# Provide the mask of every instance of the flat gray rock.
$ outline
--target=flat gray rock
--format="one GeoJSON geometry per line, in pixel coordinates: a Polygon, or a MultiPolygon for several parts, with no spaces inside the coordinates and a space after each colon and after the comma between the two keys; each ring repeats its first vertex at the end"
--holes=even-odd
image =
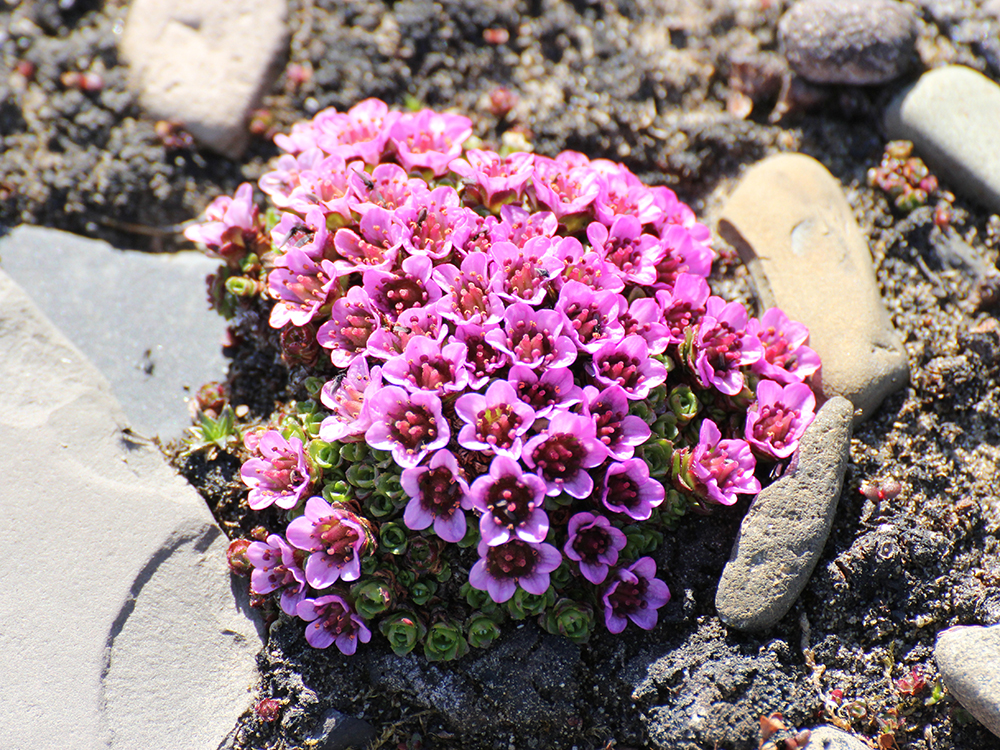
{"type": "Polygon", "coordinates": [[[963,707],[994,734],[1000,737],[1000,624],[988,627],[978,626],[960,626],[950,628],[938,634],[934,652],[936,662],[945,686],[963,707]]]}
{"type": "Polygon", "coordinates": [[[871,750],[870,746],[862,742],[851,734],[830,726],[822,726],[812,730],[810,738],[803,750],[871,750]]]}
{"type": "Polygon", "coordinates": [[[225,558],[226,541],[198,493],[169,468],[157,448],[125,438],[126,417],[105,379],[41,313],[24,291],[0,270],[0,446],[0,502],[4,510],[5,563],[0,568],[0,598],[9,604],[0,613],[0,640],[7,678],[0,683],[0,735],[4,748],[117,748],[216,748],[250,702],[250,690],[256,678],[255,654],[261,647],[253,621],[237,610],[225,558]]]}
{"type": "Polygon", "coordinates": [[[131,69],[131,85],[139,95],[141,104],[152,117],[181,122],[200,144],[232,158],[240,157],[249,140],[247,124],[250,113],[274,79],[278,64],[287,46],[287,0],[132,0],[120,44],[121,53],[131,69]]]}
{"type": "Polygon", "coordinates": [[[821,397],[843,396],[855,404],[855,423],[865,420],[888,395],[901,388],[910,378],[906,352],[881,299],[866,238],[858,226],[837,180],[816,160],[802,154],[781,154],[767,158],[747,171],[723,209],[718,227],[721,236],[736,248],[750,272],[761,308],[779,307],[792,319],[805,324],[811,333],[809,345],[819,353],[824,364],[811,384],[821,397]]]}
{"type": "Polygon", "coordinates": [[[0,238],[0,267],[29,293],[38,306],[110,381],[115,395],[124,407],[132,428],[143,435],[167,440],[180,437],[191,423],[187,402],[205,382],[225,379],[227,364],[221,352],[227,323],[208,307],[205,279],[219,264],[195,252],[161,255],[116,250],[107,244],[51,229],[23,226],[0,238]]]}
{"type": "Polygon", "coordinates": [[[996,129],[1000,117],[1000,86],[979,72],[963,66],[951,65],[929,71],[892,101],[885,114],[885,126],[890,138],[911,140],[914,144],[916,151],[935,173],[946,180],[946,186],[995,212],[1000,210],[1000,132],[996,129]]]}
{"type": "Polygon", "coordinates": [[[917,37],[916,15],[912,6],[893,0],[799,0],[779,21],[779,33],[782,48],[789,63],[796,73],[811,82],[821,84],[876,85],[889,82],[906,71],[915,58],[915,44],[917,37]]]}
{"type": "Polygon", "coordinates": [[[846,399],[835,397],[823,405],[801,440],[797,453],[785,475],[764,489],[754,501],[741,525],[741,529],[722,574],[716,596],[716,606],[721,620],[731,627],[748,631],[763,630],[775,624],[787,613],[803,590],[825,546],[837,508],[849,455],[853,408],[846,399]]]}

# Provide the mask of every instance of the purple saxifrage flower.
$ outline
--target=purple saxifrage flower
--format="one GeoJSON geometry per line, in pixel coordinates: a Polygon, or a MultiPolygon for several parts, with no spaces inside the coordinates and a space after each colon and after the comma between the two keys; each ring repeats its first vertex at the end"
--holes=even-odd
{"type": "Polygon", "coordinates": [[[221,257],[226,257],[225,246],[231,243],[243,244],[243,232],[254,232],[256,224],[257,210],[253,202],[253,189],[249,183],[242,183],[233,197],[221,196],[212,201],[205,210],[205,222],[188,227],[184,232],[184,237],[190,241],[204,244],[221,257]]]}
{"type": "Polygon", "coordinates": [[[296,605],[306,596],[306,581],[302,566],[304,551],[292,549],[279,534],[270,534],[265,542],[253,541],[247,548],[247,556],[254,568],[251,574],[251,591],[263,595],[281,588],[280,605],[285,614],[296,615],[296,605]]]}
{"type": "Polygon", "coordinates": [[[455,412],[464,423],[458,434],[458,444],[467,449],[510,456],[515,459],[520,457],[522,446],[522,437],[534,423],[535,415],[532,407],[518,399],[516,391],[507,381],[497,380],[490,385],[485,394],[468,393],[459,397],[455,404],[455,412]]]}
{"type": "Polygon", "coordinates": [[[736,501],[736,494],[757,494],[762,487],[754,475],[755,463],[750,447],[745,441],[736,439],[723,440],[716,424],[711,419],[705,419],[701,425],[698,444],[692,452],[691,469],[693,475],[701,484],[708,500],[724,505],[733,505],[736,501]]]}
{"type": "Polygon", "coordinates": [[[462,508],[471,507],[469,503],[469,487],[461,473],[455,456],[449,450],[443,449],[436,452],[427,466],[404,469],[399,482],[410,499],[404,511],[404,522],[408,528],[419,531],[427,528],[433,524],[434,532],[442,539],[448,542],[459,542],[466,533],[466,520],[462,508]]]}
{"type": "Polygon", "coordinates": [[[296,326],[303,326],[310,322],[327,302],[333,285],[338,275],[334,265],[328,260],[315,261],[299,248],[292,248],[282,259],[285,265],[274,269],[268,276],[269,293],[278,301],[272,309],[269,322],[273,328],[281,328],[290,323],[296,326]]]}
{"type": "Polygon", "coordinates": [[[410,393],[398,386],[387,386],[365,402],[369,404],[373,424],[365,433],[366,442],[371,446],[383,450],[390,450],[396,463],[403,468],[416,467],[429,452],[445,447],[450,437],[450,429],[442,414],[441,400],[434,394],[422,391],[410,393]]]}
{"type": "Polygon", "coordinates": [[[509,306],[504,315],[504,330],[493,328],[485,334],[486,341],[510,356],[515,364],[519,363],[534,369],[564,367],[570,366],[577,359],[577,348],[572,339],[561,332],[568,322],[564,314],[556,310],[533,308],[522,301],[509,306]]]}
{"type": "Polygon", "coordinates": [[[522,453],[523,461],[545,482],[548,495],[555,496],[563,492],[577,498],[586,498],[593,491],[593,480],[586,470],[602,463],[608,455],[608,448],[596,438],[596,426],[592,419],[567,412],[557,412],[551,419],[544,432],[530,439],[526,444],[522,453]]]}
{"type": "Polygon", "coordinates": [[[751,364],[763,357],[763,349],[758,339],[746,332],[748,317],[746,311],[739,302],[727,303],[719,297],[710,297],[706,306],[706,313],[699,325],[693,341],[693,355],[695,370],[703,387],[713,387],[726,395],[737,395],[744,387],[744,377],[740,367],[751,364]]]}
{"type": "Polygon", "coordinates": [[[560,566],[562,558],[557,549],[548,543],[532,544],[516,538],[495,546],[489,546],[482,540],[477,548],[481,559],[472,567],[469,576],[469,583],[474,588],[487,591],[494,602],[501,603],[511,599],[518,585],[530,594],[541,595],[548,589],[550,582],[550,573],[560,566]]]}
{"type": "Polygon", "coordinates": [[[363,276],[364,288],[372,302],[373,307],[390,321],[395,321],[407,310],[418,307],[426,307],[441,298],[441,289],[432,278],[432,260],[426,256],[412,255],[403,259],[401,270],[391,271],[373,269],[366,271],[363,276]]]}
{"type": "Polygon", "coordinates": [[[305,630],[306,639],[312,647],[322,649],[335,644],[344,655],[353,655],[356,651],[358,642],[367,643],[371,637],[371,633],[362,620],[353,610],[346,600],[336,594],[310,599],[305,599],[298,604],[296,612],[299,617],[309,623],[305,630]]]}
{"type": "Polygon", "coordinates": [[[472,121],[464,116],[445,113],[438,113],[428,109],[419,112],[402,114],[389,132],[389,139],[396,149],[397,156],[404,169],[411,172],[417,169],[427,169],[437,176],[445,174],[448,170],[448,165],[462,153],[462,144],[472,135],[472,121]]]}
{"type": "Polygon", "coordinates": [[[364,434],[373,423],[368,402],[382,387],[381,366],[376,366],[370,370],[365,358],[361,356],[356,358],[343,377],[326,382],[321,391],[321,402],[333,413],[322,421],[319,433],[320,439],[328,442],[349,440],[364,434]]]}
{"type": "Polygon", "coordinates": [[[287,441],[278,431],[270,430],[261,436],[256,449],[262,458],[251,458],[242,465],[241,472],[242,481],[251,488],[248,498],[248,503],[252,510],[261,510],[274,504],[283,509],[294,508],[308,490],[311,479],[302,441],[294,436],[287,441]]]}
{"type": "Polygon", "coordinates": [[[531,237],[521,248],[508,241],[494,242],[489,253],[493,263],[493,291],[509,302],[525,302],[533,306],[541,304],[554,280],[563,269],[564,263],[549,250],[557,241],[545,236],[531,237]]]}
{"type": "Polygon", "coordinates": [[[815,406],[815,397],[811,389],[803,383],[791,383],[784,386],[769,380],[761,380],[756,387],[757,402],[748,410],[745,432],[745,437],[755,451],[760,455],[777,459],[787,458],[793,454],[803,433],[812,420],[815,406]]]}
{"type": "Polygon", "coordinates": [[[605,611],[605,623],[610,633],[619,633],[623,631],[629,619],[643,630],[651,630],[656,624],[658,617],[657,610],[669,601],[670,593],[667,585],[655,577],[656,565],[651,557],[642,557],[628,568],[616,571],[616,579],[609,586],[603,596],[605,611]]]}
{"type": "Polygon", "coordinates": [[[323,589],[339,580],[348,581],[357,580],[360,576],[361,557],[367,543],[365,530],[357,518],[349,511],[333,507],[320,497],[313,497],[307,501],[304,515],[293,520],[287,527],[286,536],[289,544],[299,549],[311,552],[305,564],[305,576],[309,585],[317,589],[323,589]]]}
{"type": "Polygon", "coordinates": [[[600,391],[595,386],[587,386],[584,390],[584,415],[590,417],[595,423],[597,437],[605,446],[613,457],[619,460],[631,459],[636,447],[644,443],[651,436],[651,428],[640,417],[629,414],[629,406],[626,392],[619,385],[613,385],[600,391]]]}
{"type": "Polygon", "coordinates": [[[527,152],[516,152],[504,157],[492,151],[474,149],[470,149],[464,153],[464,159],[456,159],[450,163],[449,169],[463,178],[469,189],[473,190],[481,203],[494,210],[505,203],[514,201],[519,197],[526,183],[531,177],[533,170],[534,156],[527,152]]]}
{"type": "Polygon", "coordinates": [[[466,345],[458,341],[442,346],[434,339],[424,336],[414,336],[407,342],[403,354],[390,358],[383,367],[383,377],[391,383],[402,386],[411,391],[446,392],[459,392],[465,389],[468,379],[468,372],[466,366],[466,345]]]}
{"type": "Polygon", "coordinates": [[[374,331],[379,328],[379,317],[362,287],[351,287],[345,296],[336,300],[331,308],[330,319],[318,328],[316,339],[319,345],[330,350],[331,361],[336,367],[347,368],[360,356],[365,353],[368,341],[374,331]]]}
{"type": "Polygon", "coordinates": [[[497,456],[493,460],[488,474],[475,479],[470,489],[470,506],[482,514],[480,520],[480,531],[482,539],[488,546],[494,546],[514,538],[533,543],[542,542],[546,537],[549,527],[548,517],[542,509],[545,497],[546,487],[543,481],[533,474],[525,474],[517,461],[506,456],[497,456]]]}
{"type": "Polygon", "coordinates": [[[666,382],[667,372],[664,364],[650,357],[648,345],[642,336],[631,335],[618,342],[605,344],[594,355],[593,361],[587,365],[587,370],[596,382],[604,386],[620,385],[629,400],[641,400],[647,398],[651,389],[666,382]]]}
{"type": "Polygon", "coordinates": [[[764,377],[785,384],[804,381],[818,370],[821,364],[819,355],[806,344],[809,338],[809,332],[804,324],[792,321],[779,308],[769,308],[759,320],[755,319],[749,320],[747,332],[758,337],[764,349],[763,356],[753,364],[752,371],[764,377]]]}
{"type": "Polygon", "coordinates": [[[563,328],[582,351],[593,354],[605,345],[621,341],[624,337],[624,329],[619,320],[619,312],[625,309],[626,300],[614,291],[595,291],[579,281],[567,281],[561,288],[555,308],[563,312],[570,324],[563,328]]]}
{"type": "Polygon", "coordinates": [[[645,461],[637,458],[632,458],[622,462],[612,463],[607,469],[601,493],[601,500],[605,507],[615,512],[623,514],[634,520],[641,521],[649,519],[653,508],[659,506],[664,501],[665,489],[660,482],[650,479],[649,468],[645,461]]]}
{"type": "Polygon", "coordinates": [[[568,410],[572,406],[581,402],[583,390],[574,384],[572,371],[568,368],[548,368],[540,375],[530,368],[523,365],[513,365],[508,372],[508,381],[514,389],[518,398],[532,408],[536,419],[548,418],[556,409],[568,410]]]}
{"type": "Polygon", "coordinates": [[[567,558],[578,562],[581,574],[592,584],[601,584],[606,579],[609,568],[618,562],[619,552],[627,545],[627,539],[624,533],[612,526],[606,517],[587,512],[580,512],[570,518],[567,530],[568,538],[563,550],[567,558]]]}
{"type": "Polygon", "coordinates": [[[458,324],[490,325],[499,321],[504,313],[504,306],[498,295],[490,289],[490,260],[486,253],[478,252],[471,252],[463,259],[459,269],[451,264],[444,264],[434,268],[433,277],[444,293],[437,306],[442,316],[458,324]]]}

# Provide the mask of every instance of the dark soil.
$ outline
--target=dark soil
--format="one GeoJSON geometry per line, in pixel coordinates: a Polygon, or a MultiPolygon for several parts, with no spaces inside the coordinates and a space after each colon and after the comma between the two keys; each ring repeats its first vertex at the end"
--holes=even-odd
{"type": "MultiPolygon", "coordinates": [[[[958,197],[949,233],[936,229],[930,206],[903,217],[864,177],[880,160],[885,138],[877,123],[886,101],[904,82],[876,89],[825,89],[776,124],[767,122],[777,94],[765,71],[781,67],[774,30],[787,3],[776,0],[681,0],[601,2],[418,0],[292,1],[290,63],[311,68],[312,78],[299,86],[282,76],[264,101],[260,131],[241,164],[161,139],[127,90],[115,46],[126,9],[121,1],[10,2],[0,14],[0,48],[7,73],[0,81],[0,228],[28,222],[73,231],[130,248],[169,250],[183,245],[177,225],[196,216],[210,199],[260,175],[277,151],[266,136],[329,105],[344,108],[373,95],[399,107],[411,101],[470,113],[481,138],[496,143],[508,130],[522,133],[545,155],[569,148],[622,161],[651,184],[668,184],[708,222],[744,167],[777,150],[798,150],[819,158],[841,182],[871,245],[884,299],[908,349],[913,380],[856,431],[845,489],[827,550],[799,603],[778,626],[758,637],[726,630],[714,614],[714,590],[747,503],[720,509],[710,517],[685,517],[657,556],[673,595],[655,631],[596,636],[582,647],[544,633],[532,623],[514,625],[494,647],[449,664],[428,665],[420,656],[397,657],[375,639],[353,659],[307,647],[299,624],[277,621],[261,657],[260,697],[281,700],[280,718],[270,723],[248,710],[230,740],[238,748],[338,747],[313,743],[321,718],[331,707],[372,723],[381,748],[684,748],[742,750],[758,746],[759,718],[780,711],[789,725],[807,728],[833,719],[870,740],[889,733],[903,750],[973,750],[1000,746],[999,742],[948,698],[927,706],[938,678],[932,652],[936,632],[951,625],[1000,623],[1000,503],[994,488],[1000,460],[1000,332],[994,313],[1000,219],[958,197]],[[726,102],[739,70],[758,100],[747,120],[727,115],[726,102]],[[104,87],[90,94],[62,84],[62,72],[100,70],[104,87]],[[505,117],[490,113],[490,96],[503,86],[519,98],[505,117]],[[917,668],[929,683],[913,697],[901,693],[896,682],[917,668]],[[898,480],[899,495],[871,500],[858,489],[898,480]],[[824,715],[824,697],[842,690],[842,707],[824,715]]],[[[921,0],[923,65],[957,62],[1000,76],[998,20],[972,0],[921,0]]],[[[246,534],[260,519],[248,515],[238,480],[238,459],[197,454],[181,464],[230,535],[246,534]]],[[[296,389],[271,350],[236,346],[232,383],[236,396],[261,417],[296,389]]],[[[750,300],[744,271],[728,253],[719,264],[713,284],[724,295],[750,300]]]]}

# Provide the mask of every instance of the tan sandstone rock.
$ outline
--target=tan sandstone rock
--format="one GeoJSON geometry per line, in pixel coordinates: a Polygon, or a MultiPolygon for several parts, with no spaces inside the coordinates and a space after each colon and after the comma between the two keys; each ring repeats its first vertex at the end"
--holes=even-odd
{"type": "Polygon", "coordinates": [[[840,395],[851,401],[856,409],[855,424],[869,417],[885,398],[908,382],[909,372],[905,349],[889,318],[878,289],[867,241],[857,224],[837,180],[816,160],[802,154],[780,154],[764,160],[747,171],[722,211],[718,229],[723,238],[737,249],[750,271],[762,309],[778,306],[791,318],[805,324],[811,333],[810,346],[820,354],[824,365],[812,385],[822,399],[840,395]]]}

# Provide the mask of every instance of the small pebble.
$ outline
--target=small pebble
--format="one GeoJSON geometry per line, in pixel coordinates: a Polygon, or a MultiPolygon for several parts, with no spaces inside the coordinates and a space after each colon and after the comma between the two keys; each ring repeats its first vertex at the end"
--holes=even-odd
{"type": "Polygon", "coordinates": [[[953,627],[939,633],[934,651],[936,662],[945,686],[964,708],[993,733],[1000,738],[1000,624],[988,627],[978,626],[963,626],[953,627]]]}
{"type": "Polygon", "coordinates": [[[779,21],[779,33],[784,53],[795,72],[811,82],[823,84],[876,85],[887,83],[905,72],[913,61],[917,34],[914,10],[910,5],[892,0],[800,0],[779,21]]]}
{"type": "Polygon", "coordinates": [[[911,140],[921,158],[946,182],[945,186],[972,199],[995,212],[1000,211],[1000,137],[996,128],[1000,119],[1000,86],[979,72],[963,66],[953,65],[931,70],[893,100],[885,113],[885,126],[890,138],[911,140]]]}
{"type": "Polygon", "coordinates": [[[822,726],[812,730],[809,741],[802,750],[870,750],[870,746],[862,742],[853,735],[830,726],[822,726]]]}
{"type": "Polygon", "coordinates": [[[801,154],[780,154],[767,159],[748,170],[723,208],[718,229],[722,237],[736,248],[750,272],[762,310],[775,306],[810,329],[810,346],[819,353],[823,363],[821,371],[811,384],[821,397],[839,395],[849,399],[857,410],[855,424],[867,418],[887,396],[902,387],[910,378],[906,352],[881,299],[866,238],[858,226],[838,181],[816,160],[801,154]]]}
{"type": "Polygon", "coordinates": [[[744,519],[730,558],[724,569],[716,595],[716,606],[723,623],[740,630],[755,631],[771,627],[787,613],[803,590],[825,546],[837,508],[849,455],[853,407],[846,399],[835,397],[824,404],[802,438],[792,469],[760,493],[744,519]]]}

